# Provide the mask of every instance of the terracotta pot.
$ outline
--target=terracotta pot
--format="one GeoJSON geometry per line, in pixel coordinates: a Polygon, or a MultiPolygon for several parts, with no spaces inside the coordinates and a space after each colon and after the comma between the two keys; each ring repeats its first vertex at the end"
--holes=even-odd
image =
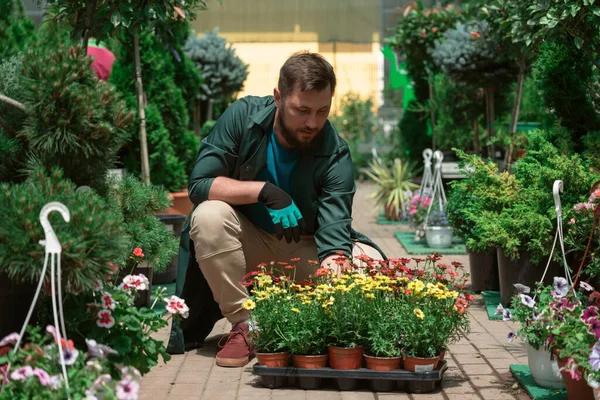
{"type": "Polygon", "coordinates": [[[185,191],[170,193],[169,195],[173,202],[172,206],[166,210],[165,214],[182,214],[188,216],[193,208],[193,204],[189,198],[188,191],[184,190],[185,191]]]}
{"type": "MultiPolygon", "coordinates": [[[[558,356],[558,351],[554,350],[557,360],[558,366],[561,370],[561,374],[563,378],[565,385],[567,393],[567,400],[594,400],[594,392],[593,388],[589,386],[587,382],[583,377],[577,381],[571,378],[569,372],[561,369],[567,366],[567,358],[562,358],[558,356]]],[[[581,371],[580,366],[577,370],[581,371]]]]}
{"type": "Polygon", "coordinates": [[[366,367],[371,370],[380,371],[391,371],[399,369],[401,364],[402,358],[400,357],[377,357],[365,355],[366,367]]]}
{"type": "Polygon", "coordinates": [[[444,361],[446,353],[445,349],[444,351],[441,352],[439,361],[442,362],[440,361],[444,361]]]}
{"type": "Polygon", "coordinates": [[[322,355],[293,355],[292,357],[294,366],[298,368],[308,369],[311,368],[325,368],[327,365],[328,357],[327,353],[322,355]]]}
{"type": "Polygon", "coordinates": [[[256,353],[256,356],[258,364],[268,367],[274,368],[275,367],[287,367],[289,364],[289,352],[280,352],[276,353],[256,353]]]}
{"type": "Polygon", "coordinates": [[[427,358],[416,357],[406,356],[404,360],[404,370],[412,372],[423,372],[432,371],[436,369],[440,360],[440,356],[427,358]]]}
{"type": "Polygon", "coordinates": [[[392,221],[399,221],[400,219],[400,215],[399,210],[392,206],[386,205],[384,205],[384,215],[387,220],[392,221]]]}
{"type": "Polygon", "coordinates": [[[362,367],[363,351],[363,346],[347,348],[329,346],[328,349],[329,354],[330,366],[332,369],[343,370],[350,370],[359,369],[362,367]]]}

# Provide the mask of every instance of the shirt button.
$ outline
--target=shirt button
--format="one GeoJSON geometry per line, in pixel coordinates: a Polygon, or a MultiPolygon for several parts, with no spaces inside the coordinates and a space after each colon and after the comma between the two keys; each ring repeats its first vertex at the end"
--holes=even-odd
{"type": "Polygon", "coordinates": [[[252,168],[249,166],[245,166],[244,168],[244,172],[245,170],[246,172],[251,170],[252,168]]]}

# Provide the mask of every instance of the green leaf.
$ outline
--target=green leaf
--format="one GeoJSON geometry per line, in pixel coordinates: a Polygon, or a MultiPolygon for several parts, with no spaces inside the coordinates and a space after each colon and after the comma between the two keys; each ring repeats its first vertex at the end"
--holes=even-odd
{"type": "Polygon", "coordinates": [[[111,22],[116,28],[121,22],[121,15],[119,11],[116,11],[112,14],[111,18],[111,22]]]}
{"type": "Polygon", "coordinates": [[[125,326],[131,331],[140,331],[142,328],[141,323],[139,319],[131,315],[127,315],[121,318],[121,320],[124,326],[125,326]]]}
{"type": "Polygon", "coordinates": [[[582,38],[578,37],[575,37],[574,41],[577,48],[580,49],[582,48],[584,42],[582,38]]]}
{"type": "Polygon", "coordinates": [[[113,343],[113,348],[117,351],[118,351],[120,356],[122,357],[123,355],[128,353],[131,349],[132,342],[130,338],[126,336],[122,335],[118,337],[117,337],[113,343]]]}
{"type": "Polygon", "coordinates": [[[156,353],[156,343],[154,342],[155,341],[151,339],[145,342],[145,350],[147,354],[152,354],[156,353]]]}

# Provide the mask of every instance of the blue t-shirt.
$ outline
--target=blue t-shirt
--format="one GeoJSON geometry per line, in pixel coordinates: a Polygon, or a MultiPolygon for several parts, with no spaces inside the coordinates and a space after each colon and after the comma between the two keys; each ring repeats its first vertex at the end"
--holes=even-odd
{"type": "MultiPolygon", "coordinates": [[[[290,196],[295,168],[300,156],[299,152],[295,150],[288,150],[281,146],[277,140],[275,133],[272,131],[269,137],[267,152],[267,166],[257,174],[256,181],[268,181],[282,189],[290,196]]],[[[262,202],[241,207],[240,209],[249,220],[261,229],[269,233],[274,233],[273,224],[271,218],[262,202]]]]}

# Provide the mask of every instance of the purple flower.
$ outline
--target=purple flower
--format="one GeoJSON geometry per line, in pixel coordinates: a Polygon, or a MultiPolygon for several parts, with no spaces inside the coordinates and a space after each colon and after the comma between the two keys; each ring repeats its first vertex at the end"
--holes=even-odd
{"type": "Polygon", "coordinates": [[[551,344],[554,340],[554,336],[551,332],[548,336],[547,341],[548,344],[551,344]]]}
{"type": "Polygon", "coordinates": [[[513,341],[516,337],[517,336],[516,333],[512,332],[509,332],[507,336],[507,342],[509,342],[509,343],[513,341]]]}
{"type": "Polygon", "coordinates": [[[568,283],[566,279],[561,277],[554,277],[554,289],[552,292],[553,297],[556,298],[562,298],[567,295],[568,292],[570,288],[568,283]]]}
{"type": "Polygon", "coordinates": [[[521,300],[524,305],[530,308],[533,308],[535,305],[535,301],[529,296],[524,294],[520,294],[521,300]]]}
{"type": "Polygon", "coordinates": [[[102,344],[98,344],[95,340],[91,339],[85,339],[86,343],[88,347],[88,354],[92,357],[100,358],[101,359],[106,358],[110,354],[118,354],[118,352],[106,345],[102,344]]]}
{"type": "Polygon", "coordinates": [[[44,370],[37,367],[33,369],[33,376],[36,376],[42,386],[49,386],[51,383],[51,378],[49,374],[44,370]]]}
{"type": "Polygon", "coordinates": [[[79,354],[78,350],[74,348],[73,349],[65,348],[64,347],[63,352],[63,353],[65,365],[73,365],[76,361],[79,354]]]}
{"type": "Polygon", "coordinates": [[[4,337],[0,342],[0,347],[3,347],[9,345],[14,345],[19,339],[19,334],[15,332],[4,337]]]}
{"type": "Polygon", "coordinates": [[[533,320],[537,321],[539,318],[541,314],[535,309],[534,310],[533,308],[532,313],[533,320]]]}
{"type": "Polygon", "coordinates": [[[502,304],[499,304],[496,309],[494,315],[499,316],[499,315],[503,315],[504,307],[503,308],[502,304]]]}
{"type": "Polygon", "coordinates": [[[589,358],[589,362],[592,367],[593,367],[594,371],[598,371],[600,368],[600,341],[597,341],[593,347],[589,358]]]}
{"type": "Polygon", "coordinates": [[[526,294],[530,293],[530,288],[527,286],[519,283],[512,285],[518,290],[516,291],[520,294],[526,294]]]}
{"type": "Polygon", "coordinates": [[[125,379],[118,382],[116,386],[116,395],[118,400],[136,400],[138,397],[139,387],[139,383],[131,379],[125,379]]]}
{"type": "Polygon", "coordinates": [[[21,381],[25,380],[30,377],[33,376],[33,370],[30,366],[26,365],[26,366],[21,367],[16,370],[11,374],[11,378],[12,380],[21,381]]]}
{"type": "Polygon", "coordinates": [[[581,281],[580,284],[580,288],[581,288],[586,291],[590,292],[594,290],[594,288],[592,286],[585,282],[581,281]]]}
{"type": "Polygon", "coordinates": [[[592,318],[587,321],[588,328],[589,326],[588,331],[596,337],[596,339],[600,339],[600,322],[597,318],[592,318]]]}
{"type": "Polygon", "coordinates": [[[504,310],[503,308],[503,321],[510,321],[512,319],[512,315],[509,309],[505,308],[504,310]]]}
{"type": "Polygon", "coordinates": [[[596,307],[591,306],[582,311],[581,320],[586,323],[592,318],[593,318],[597,317],[598,313],[598,311],[596,307]]]}
{"type": "Polygon", "coordinates": [[[49,386],[51,389],[56,390],[60,388],[62,384],[62,376],[58,375],[53,375],[55,376],[51,376],[49,386]]]}

